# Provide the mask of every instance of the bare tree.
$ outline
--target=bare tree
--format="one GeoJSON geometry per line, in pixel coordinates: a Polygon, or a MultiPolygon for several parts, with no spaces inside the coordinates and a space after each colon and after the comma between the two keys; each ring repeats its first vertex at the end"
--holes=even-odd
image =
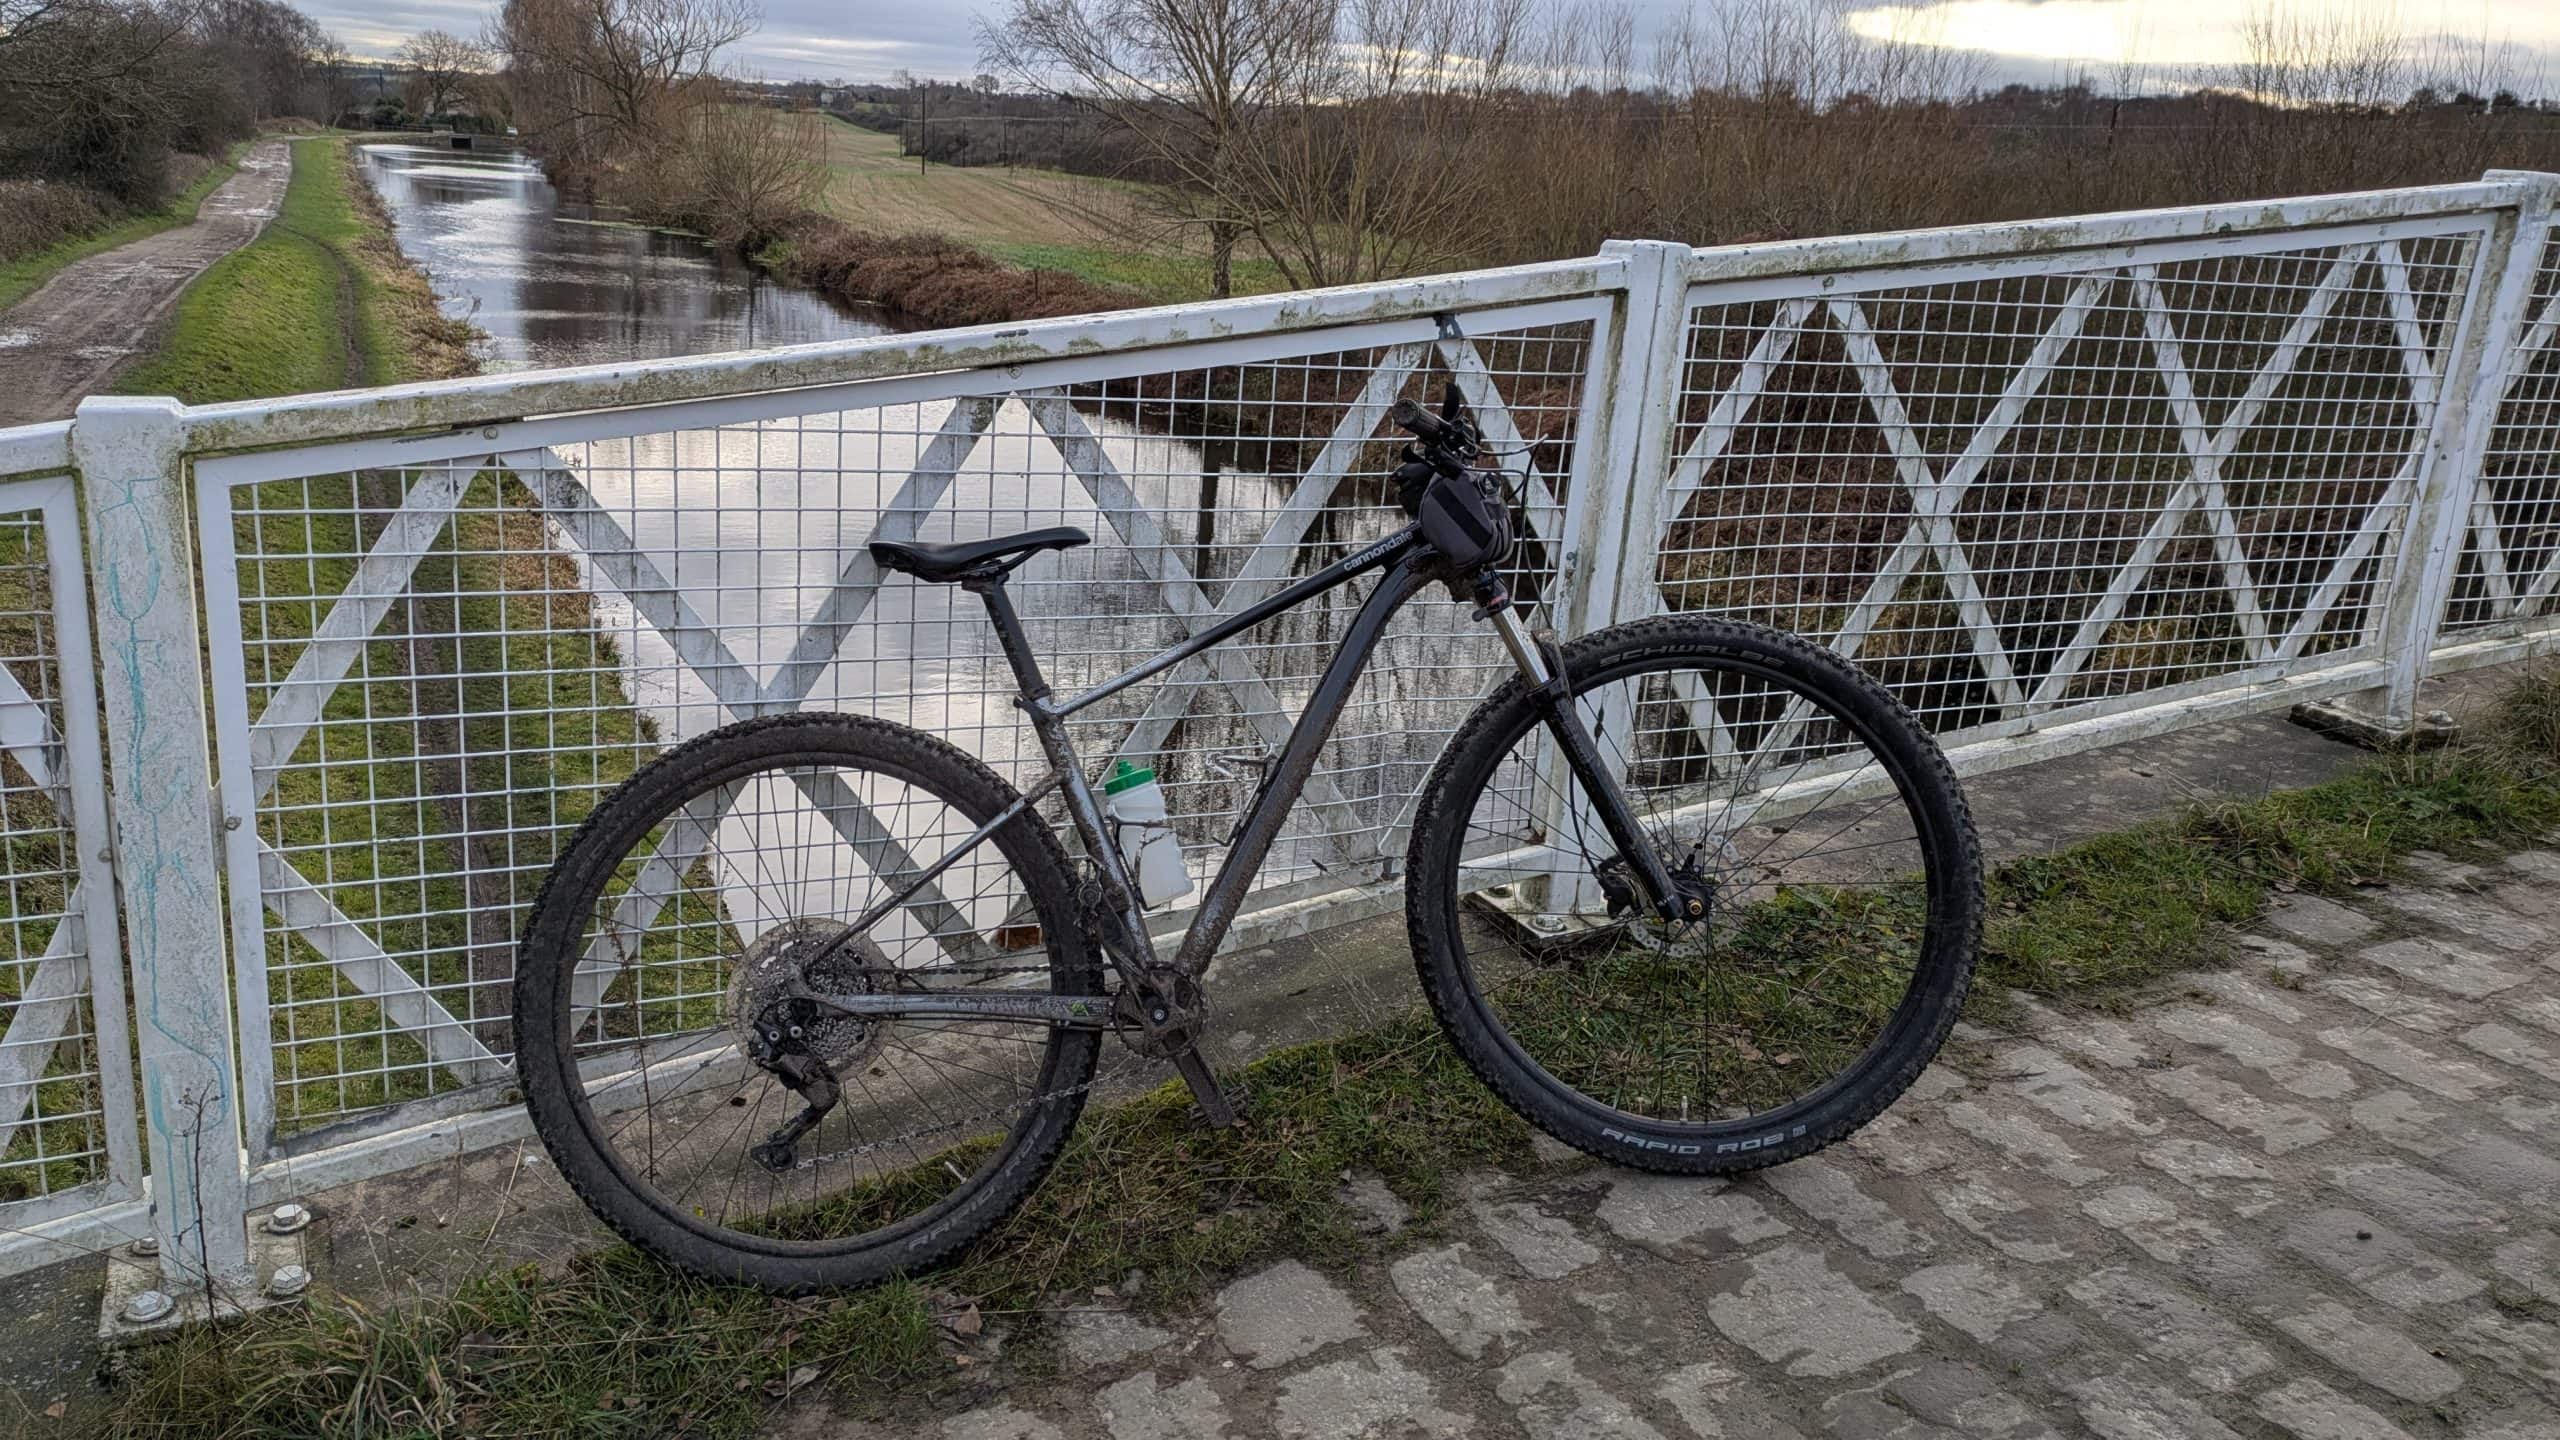
{"type": "Polygon", "coordinates": [[[323,32],[312,58],[312,66],[323,113],[319,118],[325,123],[335,124],[354,104],[353,59],[346,46],[334,33],[323,32]]]}
{"type": "Polygon", "coordinates": [[[1287,82],[1277,104],[1246,127],[1234,166],[1238,199],[1260,248],[1292,286],[1340,284],[1412,272],[1466,255],[1471,239],[1469,215],[1492,198],[1504,169],[1491,161],[1502,118],[1495,99],[1512,80],[1511,64],[1524,32],[1529,0],[1348,0],[1311,13],[1299,62],[1279,69],[1287,82]]]}
{"type": "Polygon", "coordinates": [[[1331,43],[1335,0],[1012,0],[1000,20],[979,22],[980,47],[987,64],[1039,89],[1064,76],[1074,97],[1134,138],[1151,174],[1174,181],[1175,220],[1204,230],[1210,245],[1213,295],[1231,294],[1235,248],[1254,228],[1244,157],[1256,121],[1305,95],[1305,68],[1331,43]]]}
{"type": "Polygon", "coordinates": [[[491,45],[507,58],[517,123],[551,163],[588,177],[623,157],[651,155],[679,137],[698,81],[712,76],[718,51],[756,30],[762,15],[753,0],[507,0],[491,31],[491,45]]]}
{"type": "Polygon", "coordinates": [[[667,218],[741,250],[753,251],[816,203],[826,181],[820,120],[809,111],[785,112],[769,106],[702,103],[691,108],[665,206],[667,218]]]}
{"type": "Polygon", "coordinates": [[[422,97],[421,112],[430,115],[447,113],[463,97],[474,80],[493,67],[491,52],[479,44],[440,30],[429,29],[414,36],[398,50],[396,59],[412,72],[422,97]]]}

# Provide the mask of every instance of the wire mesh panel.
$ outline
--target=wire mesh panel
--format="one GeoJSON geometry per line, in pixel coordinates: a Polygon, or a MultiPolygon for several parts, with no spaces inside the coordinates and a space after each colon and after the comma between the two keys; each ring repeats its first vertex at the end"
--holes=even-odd
{"type": "Polygon", "coordinates": [[[2521,330],[2505,363],[2503,384],[2475,475],[2462,477],[2474,486],[2467,542],[2443,626],[2456,633],[2505,622],[2528,622],[2552,616],[2560,583],[2560,232],[2555,232],[2540,250],[2521,330]]]}
{"type": "Polygon", "coordinates": [[[103,859],[103,775],[99,764],[96,699],[69,479],[0,482],[0,1142],[0,1222],[17,1225],[135,1192],[139,1173],[125,1003],[116,949],[112,890],[103,859]]]}
{"type": "MultiPolygon", "coordinates": [[[[242,484],[208,500],[209,567],[228,577],[212,620],[219,697],[231,653],[240,695],[221,743],[251,778],[255,822],[231,837],[236,931],[244,955],[262,955],[267,1037],[251,1092],[273,1085],[273,1136],[316,1145],[394,1103],[499,1080],[508,1054],[512,946],[526,907],[569,835],[605,793],[665,747],[737,719],[808,708],[873,714],[942,736],[1026,787],[1045,769],[1013,703],[1013,682],[975,596],[882,571],[865,548],[872,539],[964,540],[1060,523],[1084,528],[1096,543],[1033,559],[1009,585],[1053,688],[1073,695],[1401,526],[1389,478],[1404,437],[1385,420],[1391,404],[1459,389],[1476,413],[1529,519],[1514,585],[1525,599],[1549,599],[1571,532],[1577,433],[1602,301],[1569,305],[1269,338],[1266,358],[1187,363],[1182,348],[1020,377],[963,372],[885,404],[764,404],[757,419],[634,410],[579,442],[242,484]]],[[[1403,817],[1444,739],[1509,664],[1466,609],[1433,592],[1400,615],[1342,716],[1296,816],[1257,882],[1273,898],[1382,877],[1401,850],[1403,817]]],[[[1078,747],[1098,770],[1123,757],[1157,770],[1193,873],[1205,881],[1348,623],[1365,584],[1294,611],[1075,718],[1078,747]]],[[[815,820],[843,841],[842,865],[879,865],[936,836],[900,834],[902,808],[804,787],[716,810],[663,836],[657,869],[691,875],[714,835],[797,835],[815,820]]],[[[635,952],[654,977],[615,994],[684,1012],[722,1002],[732,977],[680,946],[635,952]]],[[[768,928],[745,896],[691,918],[745,943],[768,928]]]]}
{"type": "Polygon", "coordinates": [[[1881,273],[1693,292],[1656,581],[1666,608],[1737,614],[1810,635],[1857,659],[1940,734],[2335,661],[2368,642],[2390,582],[2393,539],[2409,506],[2448,353],[2470,290],[2477,225],[2429,222],[2338,241],[2272,235],[2249,247],[2159,247],[1930,273],[1881,273]]]}

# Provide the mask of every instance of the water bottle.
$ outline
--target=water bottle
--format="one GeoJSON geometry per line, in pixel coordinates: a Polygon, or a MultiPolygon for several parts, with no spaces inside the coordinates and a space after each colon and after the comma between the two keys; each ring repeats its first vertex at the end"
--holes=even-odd
{"type": "Polygon", "coordinates": [[[1164,796],[1153,771],[1119,759],[1105,785],[1105,805],[1123,861],[1145,907],[1160,907],[1188,893],[1194,887],[1171,824],[1164,796]]]}

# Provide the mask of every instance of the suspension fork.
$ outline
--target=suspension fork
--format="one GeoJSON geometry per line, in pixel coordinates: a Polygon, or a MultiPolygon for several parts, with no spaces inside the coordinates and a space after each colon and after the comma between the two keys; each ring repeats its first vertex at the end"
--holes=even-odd
{"type": "Polygon", "coordinates": [[[1478,599],[1528,688],[1533,702],[1607,834],[1659,916],[1669,922],[1703,917],[1703,901],[1681,897],[1651,840],[1641,828],[1621,785],[1602,759],[1573,702],[1559,648],[1529,631],[1496,574],[1487,570],[1477,581],[1478,599]]]}

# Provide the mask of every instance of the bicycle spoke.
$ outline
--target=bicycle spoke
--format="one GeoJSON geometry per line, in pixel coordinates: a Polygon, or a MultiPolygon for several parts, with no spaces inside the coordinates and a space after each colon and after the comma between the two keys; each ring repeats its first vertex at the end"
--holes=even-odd
{"type": "Polygon", "coordinates": [[[1575,682],[1577,710],[1664,867],[1709,913],[1695,923],[1661,923],[1538,724],[1523,727],[1462,816],[1463,849],[1499,852],[1547,838],[1545,879],[1510,880],[1458,925],[1461,962],[1485,1015],[1515,1051],[1553,1080],[1618,1110],[1674,1125],[1728,1122],[1779,1109],[1821,1089],[1880,1043],[1915,975],[1927,922],[1926,855],[1900,789],[1843,801],[1880,772],[1852,726],[1811,696],[1765,672],[1693,666],[1684,672],[1658,667],[1597,684],[1575,682]],[[1782,820],[1759,797],[1795,787],[1782,820]]]}
{"type": "MultiPolygon", "coordinates": [[[[611,966],[575,1033],[579,1054],[615,1061],[574,1067],[597,1115],[595,1142],[620,1160],[621,1179],[712,1241],[761,1236],[847,1250],[934,1212],[984,1181],[1022,1127],[1086,1092],[1098,1037],[1033,1021],[847,1016],[795,996],[1055,986],[1064,978],[1055,938],[1074,935],[1062,869],[1027,874],[1009,843],[980,831],[1003,805],[964,806],[908,769],[777,757],[773,764],[656,798],[651,816],[626,828],[574,946],[611,966]],[[837,1098],[817,1109],[758,1056],[788,1015],[790,1051],[833,1073],[837,1098]],[[664,850],[677,818],[717,807],[717,825],[696,825],[682,854],[664,850]]],[[[1100,992],[1091,957],[1078,947],[1081,993],[1100,992]]]]}

